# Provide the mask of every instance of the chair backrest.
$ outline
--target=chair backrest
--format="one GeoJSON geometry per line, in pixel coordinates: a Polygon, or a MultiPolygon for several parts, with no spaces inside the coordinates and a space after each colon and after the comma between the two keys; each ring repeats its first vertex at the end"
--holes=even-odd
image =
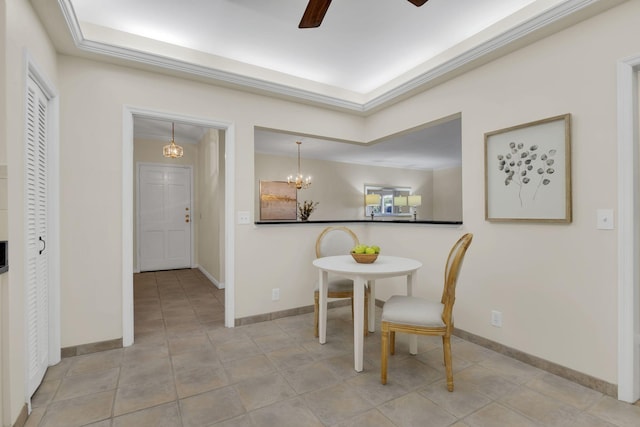
{"type": "Polygon", "coordinates": [[[466,252],[472,241],[473,234],[469,233],[464,235],[454,244],[449,253],[445,269],[444,283],[444,287],[441,301],[444,306],[442,317],[444,322],[449,327],[453,326],[451,320],[452,316],[453,306],[455,302],[455,293],[457,280],[464,258],[466,252]]]}
{"type": "Polygon", "coordinates": [[[360,243],[359,242],[358,238],[354,232],[348,228],[343,226],[331,226],[324,229],[318,237],[316,241],[315,249],[317,258],[336,255],[348,255],[353,247],[360,243]]]}

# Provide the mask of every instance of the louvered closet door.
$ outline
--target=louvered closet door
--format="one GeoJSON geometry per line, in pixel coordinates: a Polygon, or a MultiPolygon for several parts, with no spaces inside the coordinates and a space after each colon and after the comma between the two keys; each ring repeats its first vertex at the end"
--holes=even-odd
{"type": "Polygon", "coordinates": [[[41,382],[48,364],[48,251],[46,247],[47,237],[47,158],[46,148],[47,132],[47,111],[48,101],[46,96],[35,82],[29,79],[27,93],[26,153],[25,158],[26,180],[25,184],[26,234],[26,249],[27,253],[26,268],[27,353],[28,397],[33,394],[41,382]]]}

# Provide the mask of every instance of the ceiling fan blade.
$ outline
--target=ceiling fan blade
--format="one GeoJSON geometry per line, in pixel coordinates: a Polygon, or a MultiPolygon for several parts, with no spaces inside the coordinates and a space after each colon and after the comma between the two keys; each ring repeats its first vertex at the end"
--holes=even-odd
{"type": "Polygon", "coordinates": [[[307,7],[299,24],[299,28],[312,28],[319,27],[329,7],[331,0],[309,0],[307,7]]]}
{"type": "Polygon", "coordinates": [[[409,1],[416,6],[419,7],[425,4],[428,0],[407,0],[409,1]]]}

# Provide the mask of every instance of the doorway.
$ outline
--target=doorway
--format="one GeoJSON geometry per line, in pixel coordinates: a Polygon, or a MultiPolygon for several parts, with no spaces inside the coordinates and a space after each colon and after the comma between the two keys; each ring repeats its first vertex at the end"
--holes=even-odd
{"type": "Polygon", "coordinates": [[[235,188],[234,184],[235,166],[235,126],[232,122],[228,122],[156,111],[147,109],[125,106],[123,110],[123,163],[122,236],[122,257],[123,333],[123,346],[130,346],[133,342],[133,287],[134,253],[133,249],[134,237],[134,197],[133,193],[134,185],[134,117],[186,123],[196,126],[200,126],[224,131],[224,152],[219,161],[224,190],[221,225],[221,245],[224,259],[222,263],[224,267],[222,281],[225,288],[225,327],[233,327],[235,322],[234,273],[235,262],[234,257],[235,236],[234,223],[235,188]]]}

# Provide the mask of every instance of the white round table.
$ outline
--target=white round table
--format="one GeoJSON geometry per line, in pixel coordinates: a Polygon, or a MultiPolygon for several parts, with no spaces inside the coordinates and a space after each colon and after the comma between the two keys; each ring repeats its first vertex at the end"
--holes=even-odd
{"type": "MultiPolygon", "coordinates": [[[[411,295],[417,270],[422,267],[422,263],[413,259],[392,256],[380,255],[374,263],[368,264],[357,263],[351,255],[342,255],[318,258],[313,261],[313,265],[318,268],[320,277],[319,284],[319,341],[322,345],[326,342],[327,292],[328,272],[353,280],[354,286],[354,367],[357,372],[363,371],[363,351],[364,293],[365,285],[368,281],[371,290],[371,295],[369,299],[369,320],[368,331],[375,332],[375,279],[402,276],[407,276],[407,295],[411,295]]],[[[417,345],[412,341],[410,350],[414,355],[417,351],[417,345]]]]}

